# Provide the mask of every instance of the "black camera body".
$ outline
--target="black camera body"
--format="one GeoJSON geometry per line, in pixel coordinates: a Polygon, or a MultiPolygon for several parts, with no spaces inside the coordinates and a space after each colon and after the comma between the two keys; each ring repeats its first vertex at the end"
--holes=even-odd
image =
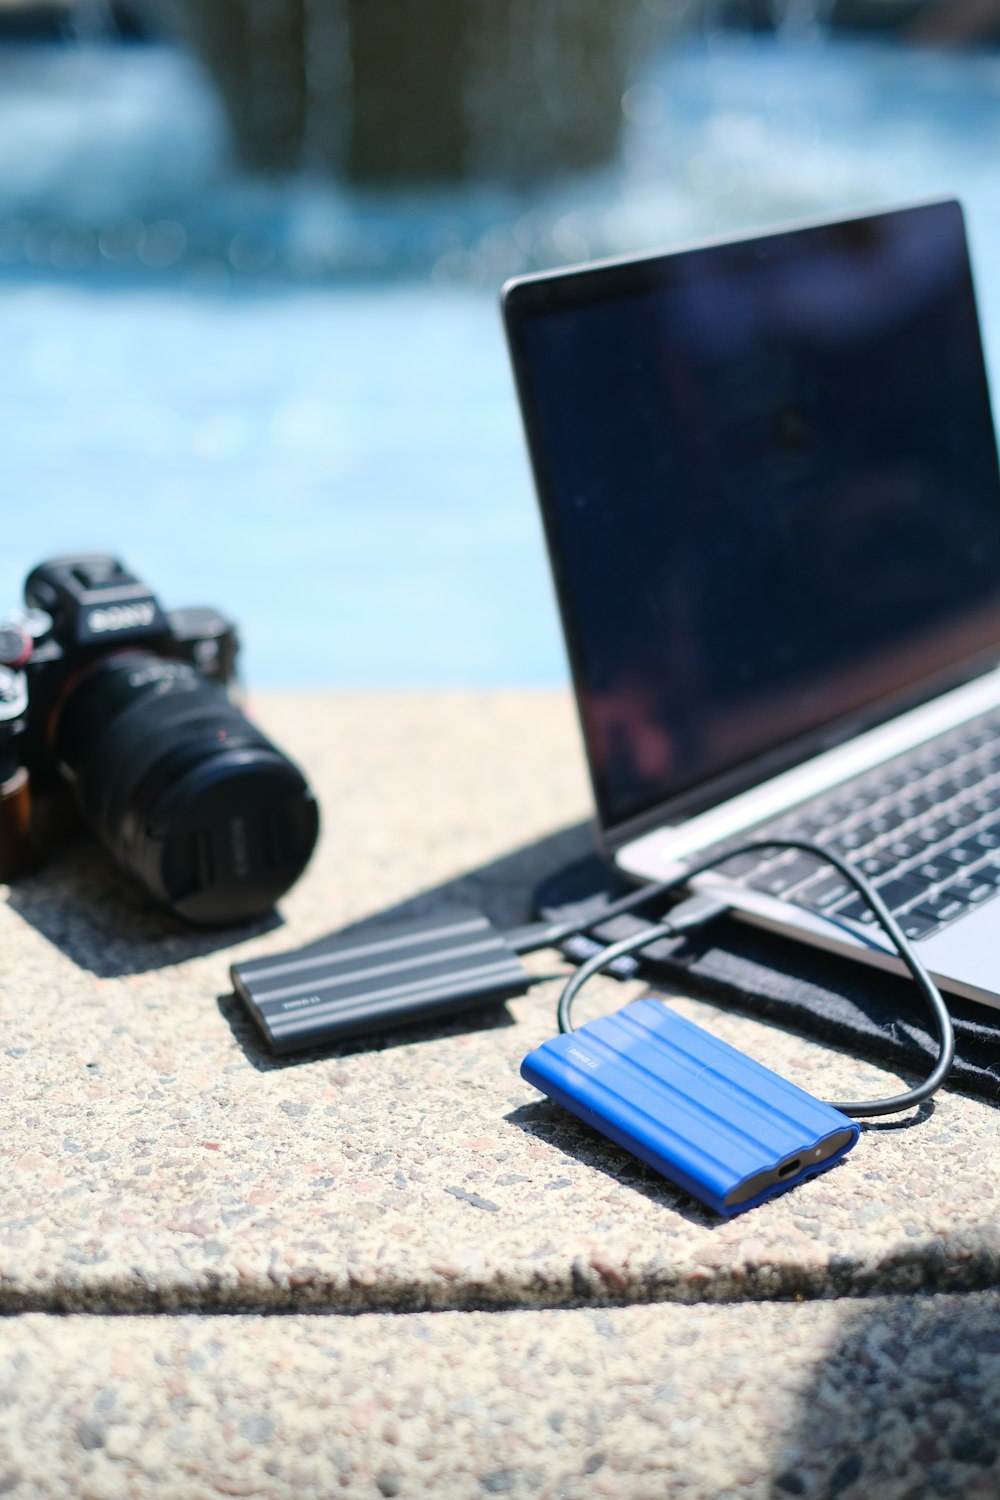
{"type": "Polygon", "coordinates": [[[0,878],[9,878],[36,864],[46,845],[73,823],[64,795],[68,786],[77,811],[116,857],[160,903],[198,925],[222,925],[266,913],[306,867],[320,826],[316,802],[300,770],[248,721],[231,698],[239,644],[234,626],[212,608],[165,611],[147,585],[108,554],[82,554],[50,560],[33,569],[25,583],[25,609],[0,622],[0,878]]]}

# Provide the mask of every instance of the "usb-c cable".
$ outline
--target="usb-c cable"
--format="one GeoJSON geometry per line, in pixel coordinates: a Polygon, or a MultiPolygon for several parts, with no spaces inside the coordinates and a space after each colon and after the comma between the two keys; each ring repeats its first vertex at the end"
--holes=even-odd
{"type": "MultiPolygon", "coordinates": [[[[858,1118],[869,1118],[909,1110],[932,1096],[944,1082],[954,1061],[954,1035],[951,1017],[939,989],[877,891],[862,873],[828,849],[802,839],[749,840],[687,867],[677,879],[637,891],[606,908],[586,925],[592,926],[644,902],[675,892],[679,887],[745,853],[777,849],[792,849],[804,852],[833,866],[856,890],[894,946],[927,1002],[939,1043],[938,1055],[932,1072],[922,1083],[900,1094],[879,1100],[836,1102],[831,1106],[844,1114],[858,1118]]],[[[557,1013],[560,1033],[573,1031],[571,1012],[574,999],[588,980],[622,957],[642,949],[659,939],[673,937],[705,925],[729,909],[724,890],[699,892],[682,901],[660,922],[619,940],[587,960],[568,980],[560,997],[557,1013]]],[[[579,921],[564,932],[557,923],[550,926],[548,942],[556,942],[581,930],[579,921]]],[[[518,951],[531,951],[527,945],[518,951]]]]}

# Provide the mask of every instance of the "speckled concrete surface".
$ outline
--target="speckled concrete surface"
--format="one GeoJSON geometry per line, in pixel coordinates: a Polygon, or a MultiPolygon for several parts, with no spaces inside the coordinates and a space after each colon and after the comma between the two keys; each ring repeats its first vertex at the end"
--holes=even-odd
{"type": "Polygon", "coordinates": [[[928,1495],[994,1498],[1000,1490],[1000,1427],[994,1398],[1000,1374],[1000,1299],[987,1295],[702,1307],[340,1317],[54,1318],[29,1314],[0,1330],[0,1494],[116,1500],[172,1497],[264,1496],[279,1500],[440,1496],[447,1500],[503,1495],[541,1500],[661,1500],[665,1497],[848,1500],[915,1500],[928,1495]]]}
{"type": "MultiPolygon", "coordinates": [[[[569,702],[564,694],[269,698],[259,704],[261,720],[310,770],[326,813],[325,841],[308,875],[283,906],[283,927],[194,938],[165,923],[86,845],[64,852],[48,871],[16,886],[0,912],[0,984],[4,990],[0,1067],[0,1306],[6,1309],[454,1308],[670,1299],[684,1301],[990,1286],[1000,1270],[995,1162],[1000,1114],[983,1101],[943,1093],[928,1120],[871,1127],[854,1153],[833,1172],[725,1225],[713,1221],[663,1182],[541,1100],[517,1077],[521,1056],[553,1031],[554,984],[475,1020],[396,1033],[378,1050],[345,1049],[279,1066],[261,1050],[227,983],[232,959],[278,950],[412,897],[568,825],[586,814],[587,794],[569,702]]],[[[680,1007],[826,1098],[885,1090],[882,1070],[688,999],[680,1007]]],[[[482,872],[464,887],[515,901],[539,852],[482,872]]],[[[620,1004],[637,990],[610,982],[595,988],[592,1006],[620,1004]]]]}

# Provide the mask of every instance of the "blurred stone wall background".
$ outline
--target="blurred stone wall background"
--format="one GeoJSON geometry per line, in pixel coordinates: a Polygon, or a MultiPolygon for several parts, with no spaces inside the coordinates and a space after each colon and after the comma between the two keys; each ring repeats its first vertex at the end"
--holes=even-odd
{"type": "Polygon", "coordinates": [[[143,29],[185,41],[209,74],[224,109],[239,160],[249,170],[271,174],[328,173],[357,183],[393,186],[472,181],[528,185],[561,172],[591,169],[613,159],[622,133],[622,98],[636,65],[676,30],[735,28],[800,31],[833,26],[858,31],[892,29],[928,43],[992,41],[1000,29],[1000,0],[0,0],[0,18],[6,35],[20,22],[32,32],[130,35],[143,29]]]}
{"type": "Polygon", "coordinates": [[[358,181],[390,184],[489,178],[518,184],[558,171],[592,167],[615,154],[622,122],[621,101],[634,59],[684,20],[690,8],[685,0],[141,0],[153,23],[188,40],[218,87],[244,165],[275,172],[324,168],[358,181]]]}

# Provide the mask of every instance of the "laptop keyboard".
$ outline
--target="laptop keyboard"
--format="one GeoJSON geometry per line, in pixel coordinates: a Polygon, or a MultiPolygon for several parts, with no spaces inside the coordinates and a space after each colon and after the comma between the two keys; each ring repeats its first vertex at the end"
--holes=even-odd
{"type": "MultiPolygon", "coordinates": [[[[770,837],[807,839],[832,850],[867,874],[909,938],[921,940],[1000,893],[1000,712],[999,708],[982,715],[752,829],[725,843],[770,837]]],[[[719,868],[739,884],[861,928],[877,924],[875,917],[839,873],[805,853],[785,851],[771,855],[745,854],[719,868]]]]}

